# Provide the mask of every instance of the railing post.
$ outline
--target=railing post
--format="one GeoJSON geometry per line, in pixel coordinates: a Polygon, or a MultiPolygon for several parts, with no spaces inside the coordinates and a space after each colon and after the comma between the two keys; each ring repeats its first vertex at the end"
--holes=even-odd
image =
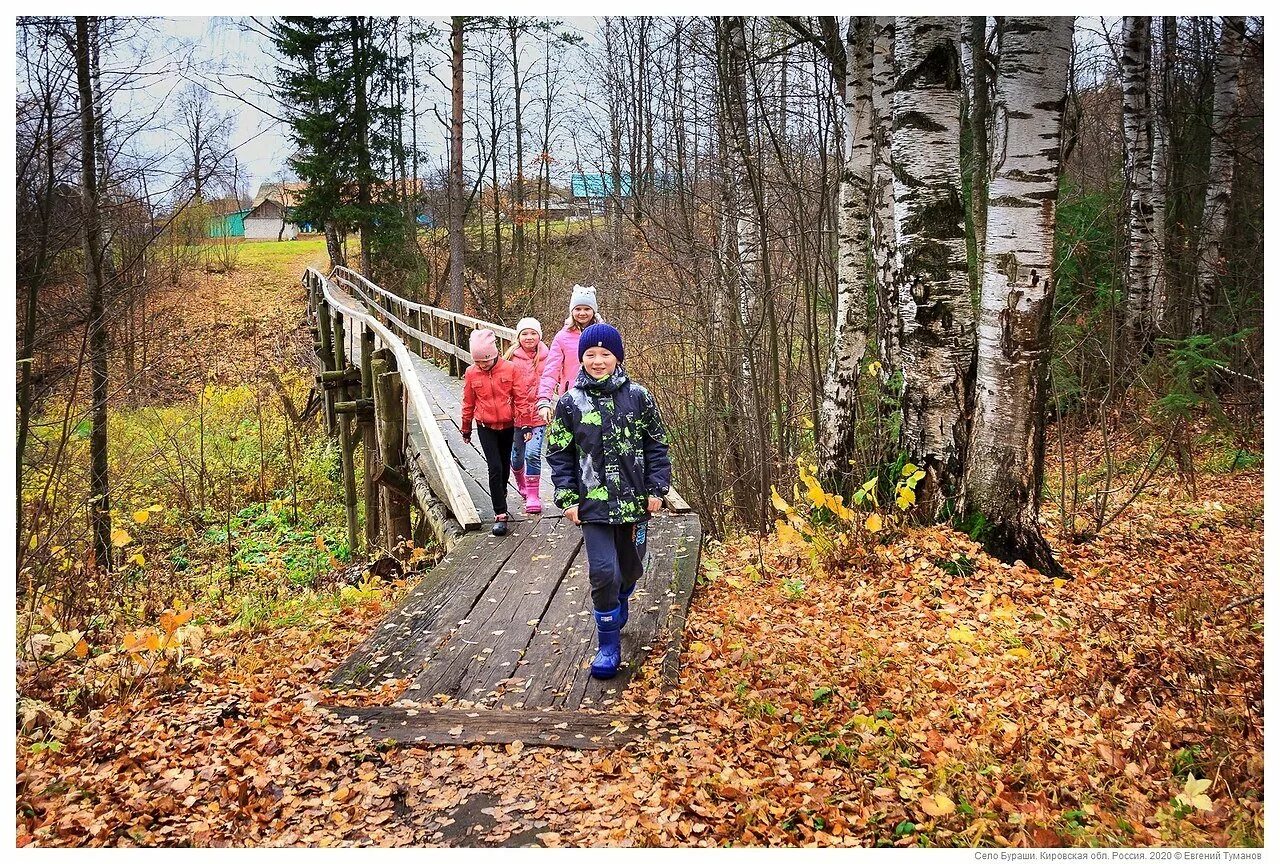
{"type": "MultiPolygon", "coordinates": [[[[463,371],[461,368],[462,365],[455,353],[451,353],[449,358],[450,368],[450,374],[455,377],[460,377],[463,371]]],[[[460,347],[458,341],[458,330],[456,318],[451,317],[449,322],[450,344],[455,348],[460,347]]]]}
{"type": "Polygon", "coordinates": [[[403,387],[394,357],[390,351],[383,349],[375,353],[373,361],[374,392],[378,442],[382,457],[380,492],[384,530],[384,543],[389,550],[411,536],[411,523],[409,501],[395,486],[405,486],[409,473],[405,468],[403,443],[405,417],[403,407],[403,387]]]}
{"type": "MultiPolygon", "coordinates": [[[[376,427],[374,409],[370,408],[357,412],[361,428],[361,441],[364,453],[364,491],[366,548],[371,549],[376,546],[380,531],[380,511],[376,482],[376,473],[378,465],[379,443],[376,437],[376,427]]],[[[372,357],[374,350],[373,334],[367,326],[362,323],[360,336],[361,398],[366,404],[373,405],[374,393],[372,366],[372,357]]]]}
{"type": "MultiPolygon", "coordinates": [[[[354,417],[351,413],[343,413],[338,419],[339,441],[343,480],[344,502],[346,514],[348,545],[353,558],[358,548],[359,533],[354,470],[354,449],[352,441],[351,427],[354,417]]],[[[344,374],[340,387],[343,394],[343,401],[347,401],[347,392],[348,386],[345,379],[347,360],[345,353],[345,330],[343,315],[339,312],[333,316],[333,329],[336,370],[344,374]]]]}
{"type": "MultiPolygon", "coordinates": [[[[422,333],[422,312],[421,308],[415,308],[414,313],[415,328],[422,333]]],[[[420,339],[415,339],[416,347],[416,352],[419,357],[423,357],[425,342],[420,339]]]]}
{"type": "Polygon", "coordinates": [[[327,301],[322,294],[318,299],[317,312],[317,319],[320,341],[320,358],[321,372],[318,383],[320,388],[323,403],[326,434],[332,437],[336,432],[336,419],[332,389],[328,385],[325,373],[334,369],[330,310],[327,301]]]}

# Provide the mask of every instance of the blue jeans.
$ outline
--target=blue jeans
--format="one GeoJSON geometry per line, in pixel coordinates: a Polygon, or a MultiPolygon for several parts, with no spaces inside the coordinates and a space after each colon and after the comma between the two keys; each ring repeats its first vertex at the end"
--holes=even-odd
{"type": "Polygon", "coordinates": [[[582,528],[588,560],[588,572],[594,609],[599,612],[609,612],[619,607],[621,594],[630,595],[643,571],[643,562],[646,550],[647,522],[612,525],[604,523],[582,523],[582,528]]]}
{"type": "Polygon", "coordinates": [[[545,426],[517,428],[511,452],[511,463],[515,471],[522,471],[529,476],[540,476],[541,470],[541,453],[543,445],[545,426]],[[528,443],[524,441],[523,432],[526,428],[533,433],[528,443]]]}

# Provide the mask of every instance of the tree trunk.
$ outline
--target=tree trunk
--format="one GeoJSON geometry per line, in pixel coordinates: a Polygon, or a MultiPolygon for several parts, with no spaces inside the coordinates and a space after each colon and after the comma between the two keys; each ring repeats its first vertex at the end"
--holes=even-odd
{"type": "Polygon", "coordinates": [[[939,516],[946,499],[959,492],[967,433],[966,416],[974,350],[974,318],[968,278],[964,203],[962,195],[959,150],[962,93],[959,69],[960,18],[899,17],[895,25],[895,65],[900,72],[892,100],[895,228],[901,269],[899,281],[902,326],[903,432],[905,450],[929,472],[921,504],[930,519],[939,516]]]}
{"type": "Polygon", "coordinates": [[[970,18],[970,28],[969,37],[973,64],[972,83],[972,97],[969,116],[970,127],[972,131],[971,210],[977,254],[975,274],[982,275],[987,219],[987,199],[990,170],[990,146],[988,138],[988,125],[990,120],[988,64],[986,45],[987,16],[975,16],[970,18]]]}
{"type": "Polygon", "coordinates": [[[996,170],[991,182],[983,288],[977,334],[977,356],[972,434],[967,454],[963,511],[985,517],[985,543],[991,552],[1007,562],[1020,558],[1046,573],[1057,575],[1061,570],[1040,532],[1037,519],[1044,458],[1044,419],[1051,345],[1050,328],[1054,289],[1054,240],[1063,111],[1072,42],[1072,17],[1008,17],[998,21],[1000,67],[996,83],[995,112],[996,170]]]}
{"type": "Polygon", "coordinates": [[[1162,328],[1167,300],[1167,279],[1169,263],[1166,226],[1169,185],[1169,167],[1172,163],[1170,149],[1174,142],[1171,127],[1170,111],[1171,84],[1174,73],[1174,53],[1176,49],[1176,17],[1162,16],[1161,61],[1157,84],[1153,91],[1152,158],[1152,223],[1154,252],[1149,319],[1151,330],[1156,331],[1162,328]]]}
{"type": "Polygon", "coordinates": [[[450,130],[449,209],[449,274],[451,311],[466,312],[463,286],[465,243],[464,229],[465,205],[463,187],[463,89],[464,79],[463,34],[465,17],[453,15],[451,22],[452,109],[450,130]]]}
{"type": "Polygon", "coordinates": [[[1126,179],[1128,187],[1127,232],[1128,260],[1125,281],[1127,295],[1126,328],[1131,346],[1144,351],[1150,347],[1151,293],[1154,253],[1151,156],[1152,140],[1149,89],[1150,49],[1150,16],[1124,16],[1121,64],[1123,95],[1122,117],[1126,144],[1126,179]]]}
{"type": "Polygon", "coordinates": [[[844,158],[839,185],[836,327],[826,372],[819,433],[821,474],[845,486],[855,453],[859,369],[867,347],[867,244],[869,232],[868,207],[872,161],[871,115],[872,19],[861,15],[850,20],[846,44],[846,74],[844,102],[844,158]]]}
{"type": "Polygon", "coordinates": [[[369,148],[369,116],[368,93],[369,79],[372,73],[368,59],[369,53],[370,21],[358,15],[350,18],[352,28],[355,105],[354,118],[355,122],[357,166],[357,192],[360,209],[361,269],[367,279],[376,280],[372,250],[373,232],[371,209],[371,170],[369,148]]]}
{"type": "Polygon", "coordinates": [[[894,18],[890,16],[876,17],[873,51],[872,86],[874,149],[871,184],[871,216],[873,259],[875,268],[878,346],[883,378],[900,368],[900,336],[898,292],[896,282],[896,236],[894,228],[894,198],[891,127],[892,117],[892,96],[895,79],[893,58],[894,36],[894,18]]]}
{"type": "Polygon", "coordinates": [[[342,242],[337,226],[333,221],[329,220],[325,224],[324,230],[328,255],[331,269],[340,266],[346,267],[346,260],[342,242]]]}
{"type": "Polygon", "coordinates": [[[1236,151],[1230,135],[1238,101],[1239,73],[1245,18],[1238,16],[1223,16],[1215,69],[1212,136],[1211,140],[1208,179],[1203,207],[1197,254],[1197,276],[1193,310],[1192,333],[1207,333],[1209,312],[1213,302],[1218,279],[1222,271],[1221,243],[1225,230],[1231,195],[1236,151]]]}
{"type": "Polygon", "coordinates": [[[102,263],[104,252],[99,223],[100,216],[96,159],[98,144],[96,115],[99,107],[94,99],[89,70],[90,60],[89,17],[77,16],[75,20],[77,80],[80,106],[82,207],[84,264],[89,300],[89,337],[91,360],[91,381],[92,423],[90,437],[90,479],[89,516],[96,566],[104,570],[112,569],[111,523],[108,468],[107,413],[108,379],[107,356],[107,323],[105,314],[102,263]]]}
{"type": "MultiPolygon", "coordinates": [[[[517,277],[516,290],[523,291],[525,284],[525,254],[523,214],[524,203],[522,89],[522,81],[520,75],[518,37],[521,29],[517,18],[513,17],[509,19],[514,100],[515,180],[513,194],[513,212],[512,217],[514,253],[516,257],[517,277]]],[[[502,312],[502,298],[500,293],[498,311],[502,312]]]]}

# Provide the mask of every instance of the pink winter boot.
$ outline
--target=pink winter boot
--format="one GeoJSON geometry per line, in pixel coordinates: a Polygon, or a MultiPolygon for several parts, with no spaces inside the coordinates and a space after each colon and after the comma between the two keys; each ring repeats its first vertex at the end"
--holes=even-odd
{"type": "Polygon", "coordinates": [[[518,469],[513,467],[512,472],[514,477],[516,489],[518,490],[523,497],[527,496],[526,487],[526,476],[523,469],[518,469]]]}
{"type": "Polygon", "coordinates": [[[525,507],[526,513],[533,514],[539,514],[542,510],[542,506],[539,493],[539,487],[540,475],[526,475],[524,491],[525,491],[525,507]]]}

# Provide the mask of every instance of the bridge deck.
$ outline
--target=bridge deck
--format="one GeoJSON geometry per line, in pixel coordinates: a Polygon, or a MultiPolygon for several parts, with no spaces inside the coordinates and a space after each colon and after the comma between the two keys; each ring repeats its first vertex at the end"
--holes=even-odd
{"type": "MultiPolygon", "coordinates": [[[[514,521],[507,537],[495,538],[484,531],[466,533],[332,677],[334,686],[368,688],[392,679],[414,679],[398,707],[339,710],[370,727],[375,736],[424,743],[530,742],[585,748],[615,745],[635,735],[634,718],[611,718],[577,712],[584,708],[608,711],[635,675],[646,665],[670,682],[675,677],[681,637],[701,551],[701,524],[695,513],[661,513],[650,522],[645,569],[632,600],[632,614],[622,640],[623,664],[614,680],[598,681],[588,674],[596,642],[582,533],[550,502],[552,489],[547,471],[542,474],[543,515],[524,516],[521,497],[513,485],[509,486],[509,508],[514,521]],[[438,708],[438,694],[474,703],[463,712],[438,708]]],[[[435,406],[435,417],[486,526],[494,516],[487,489],[487,467],[477,441],[466,445],[460,434],[461,382],[427,360],[414,358],[414,371],[435,406]]],[[[353,339],[348,356],[358,365],[358,341],[353,339]]]]}

